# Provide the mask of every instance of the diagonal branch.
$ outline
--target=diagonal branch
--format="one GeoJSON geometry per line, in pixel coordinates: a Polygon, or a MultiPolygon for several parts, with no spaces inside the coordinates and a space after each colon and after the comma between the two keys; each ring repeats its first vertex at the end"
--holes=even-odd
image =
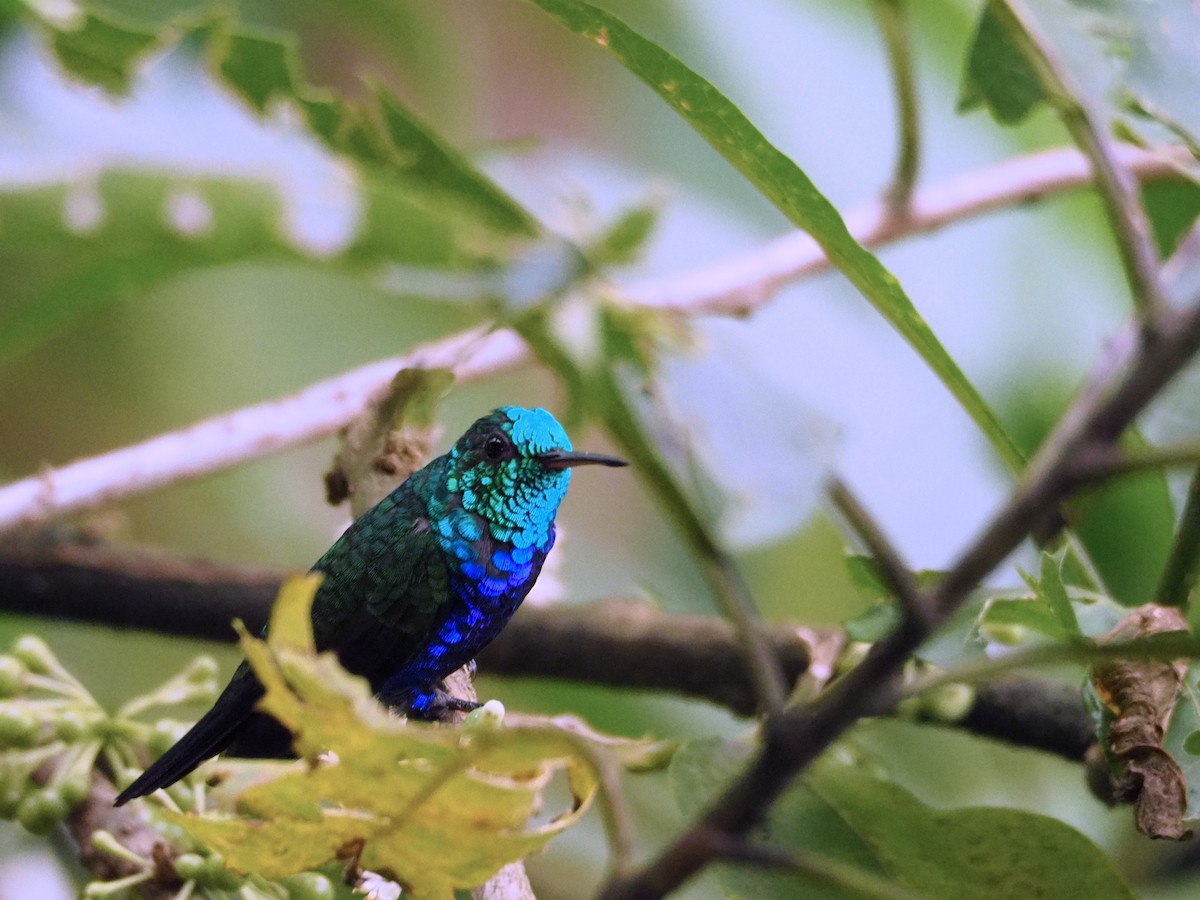
{"type": "Polygon", "coordinates": [[[1186,309],[1160,308],[1104,392],[1085,389],[1044,444],[1011,498],[966,550],[928,597],[934,613],[927,622],[906,616],[891,635],[874,645],[862,663],[833,685],[811,705],[794,708],[763,724],[763,746],[745,771],[689,830],[637,873],[608,883],[601,895],[605,900],[659,898],[676,889],[714,858],[697,835],[718,832],[741,838],[757,825],[794,777],[862,717],[890,711],[899,697],[901,667],[922,642],[962,604],[971,590],[1046,519],[1079,483],[1075,473],[1077,458],[1098,447],[1113,446],[1133,419],[1200,348],[1200,299],[1198,295],[1186,309]]]}
{"type": "Polygon", "coordinates": [[[491,332],[475,329],[421,347],[403,356],[378,361],[310,386],[290,396],[250,406],[115,451],[85,459],[0,487],[0,531],[32,527],[68,513],[97,507],[122,498],[217,471],[333,435],[365,411],[371,401],[403,368],[450,368],[463,381],[490,376],[509,369],[521,360],[524,350],[518,339],[508,331],[491,332]]]}

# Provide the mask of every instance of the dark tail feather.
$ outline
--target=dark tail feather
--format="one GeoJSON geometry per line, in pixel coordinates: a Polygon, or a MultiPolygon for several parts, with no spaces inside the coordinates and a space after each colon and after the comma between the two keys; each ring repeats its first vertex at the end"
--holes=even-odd
{"type": "Polygon", "coordinates": [[[239,671],[227,686],[212,708],[173,746],[117,797],[114,806],[120,806],[132,799],[146,795],[160,788],[169,786],[193,771],[199,764],[225,749],[234,739],[240,727],[253,714],[254,706],[264,693],[263,688],[254,676],[239,671]]]}

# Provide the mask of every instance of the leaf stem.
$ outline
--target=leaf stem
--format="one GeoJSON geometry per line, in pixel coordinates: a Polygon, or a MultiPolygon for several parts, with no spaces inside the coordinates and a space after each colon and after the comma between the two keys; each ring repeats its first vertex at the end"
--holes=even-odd
{"type": "MultiPolygon", "coordinates": [[[[1156,602],[1162,605],[1185,609],[1188,605],[1192,590],[1195,585],[1200,564],[1200,469],[1196,470],[1190,483],[1187,498],[1165,567],[1155,595],[1156,602]]],[[[1197,457],[1200,460],[1200,447],[1196,447],[1197,457]]]]}
{"type": "Polygon", "coordinates": [[[791,853],[781,848],[752,840],[731,840],[719,835],[714,835],[714,854],[725,861],[790,872],[805,879],[832,888],[837,888],[870,900],[916,900],[917,895],[897,884],[831,857],[806,852],[802,855],[791,853]]]}
{"type": "Polygon", "coordinates": [[[1114,143],[1088,99],[1056,56],[1054,50],[1021,0],[994,0],[991,6],[1000,22],[1023,52],[1034,71],[1043,90],[1074,140],[1092,163],[1098,191],[1113,229],[1136,309],[1144,322],[1164,303],[1165,297],[1157,251],[1151,237],[1148,219],[1138,196],[1137,183],[1120,159],[1114,143]]]}
{"type": "Polygon", "coordinates": [[[920,120],[910,31],[908,27],[906,0],[874,0],[873,7],[887,50],[895,95],[899,132],[899,150],[891,183],[885,193],[885,200],[891,214],[902,219],[907,214],[920,163],[920,120]]]}

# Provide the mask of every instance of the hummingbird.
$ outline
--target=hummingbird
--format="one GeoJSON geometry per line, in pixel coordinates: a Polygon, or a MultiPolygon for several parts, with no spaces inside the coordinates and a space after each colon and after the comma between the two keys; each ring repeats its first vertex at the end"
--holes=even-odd
{"type": "MultiPolygon", "coordinates": [[[[444,455],[430,461],[354,522],[311,568],[324,576],[310,608],[317,651],[334,650],[344,668],[365,678],[380,701],[415,718],[435,718],[445,709],[468,709],[478,705],[449,696],[440,685],[444,678],[467,663],[499,634],[531,589],[555,540],[555,515],[567,491],[572,467],[587,465],[624,466],[627,462],[610,456],[574,451],[563,427],[542,408],[502,407],[477,420],[444,455]]],[[[244,661],[212,707],[188,732],[115,799],[117,806],[176,782],[222,750],[245,756],[282,755],[290,746],[290,737],[282,726],[254,708],[266,691],[244,661]]]]}

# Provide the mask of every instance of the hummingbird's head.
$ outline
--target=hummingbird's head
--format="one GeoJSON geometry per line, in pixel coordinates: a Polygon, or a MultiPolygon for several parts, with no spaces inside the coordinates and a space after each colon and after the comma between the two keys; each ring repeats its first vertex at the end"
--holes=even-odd
{"type": "Polygon", "coordinates": [[[463,508],[481,515],[490,522],[493,537],[520,546],[540,545],[547,537],[559,505],[567,490],[571,467],[583,465],[625,466],[626,462],[613,457],[574,451],[564,429],[550,413],[540,408],[503,407],[476,421],[450,450],[451,472],[447,484],[451,491],[461,492],[463,508]]]}

